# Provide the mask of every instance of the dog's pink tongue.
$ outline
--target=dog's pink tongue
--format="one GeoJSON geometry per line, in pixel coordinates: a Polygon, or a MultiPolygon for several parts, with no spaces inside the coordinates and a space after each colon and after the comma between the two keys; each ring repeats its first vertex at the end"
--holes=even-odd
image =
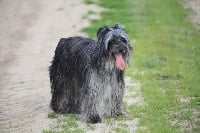
{"type": "Polygon", "coordinates": [[[125,63],[122,57],[121,53],[115,53],[114,55],[116,60],[116,64],[120,70],[124,70],[125,68],[125,63]]]}

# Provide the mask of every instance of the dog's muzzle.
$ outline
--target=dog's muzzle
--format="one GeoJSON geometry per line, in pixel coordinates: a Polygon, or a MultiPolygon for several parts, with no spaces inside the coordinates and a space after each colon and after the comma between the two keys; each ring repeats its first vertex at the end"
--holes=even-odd
{"type": "Polygon", "coordinates": [[[128,47],[125,47],[127,46],[120,44],[122,45],[111,45],[110,50],[111,48],[110,53],[112,53],[112,54],[115,59],[115,63],[118,68],[123,71],[124,69],[125,71],[126,64],[124,58],[123,59],[124,55],[126,55],[128,52],[128,47]]]}

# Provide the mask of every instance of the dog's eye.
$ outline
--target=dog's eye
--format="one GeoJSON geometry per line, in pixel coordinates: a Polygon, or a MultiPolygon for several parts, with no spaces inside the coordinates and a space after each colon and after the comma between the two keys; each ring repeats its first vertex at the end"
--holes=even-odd
{"type": "Polygon", "coordinates": [[[127,43],[127,40],[125,38],[121,38],[121,40],[123,43],[127,43]]]}
{"type": "Polygon", "coordinates": [[[114,39],[112,40],[111,41],[110,39],[109,44],[112,44],[116,42],[114,39]]]}

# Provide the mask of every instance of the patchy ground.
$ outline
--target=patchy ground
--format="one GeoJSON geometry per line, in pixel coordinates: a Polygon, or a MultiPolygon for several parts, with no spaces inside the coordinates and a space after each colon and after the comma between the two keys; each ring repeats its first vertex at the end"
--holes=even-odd
{"type": "Polygon", "coordinates": [[[10,132],[21,133],[39,133],[43,129],[48,128],[53,121],[47,118],[49,110],[50,90],[48,74],[48,67],[49,65],[59,38],[83,34],[79,31],[83,28],[89,25],[88,20],[82,18],[87,14],[89,10],[98,11],[96,7],[91,5],[87,7],[81,0],[69,1],[61,0],[57,1],[53,0],[44,0],[40,1],[30,0],[13,1],[9,0],[0,0],[0,41],[1,39],[0,46],[1,46],[0,53],[0,127],[0,133],[6,133],[10,132]]]}

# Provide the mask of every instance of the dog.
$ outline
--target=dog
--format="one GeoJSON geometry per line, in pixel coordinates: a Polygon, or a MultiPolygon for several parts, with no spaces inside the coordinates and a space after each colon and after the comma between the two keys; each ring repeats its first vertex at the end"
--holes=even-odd
{"type": "Polygon", "coordinates": [[[52,97],[50,105],[53,110],[58,113],[71,113],[80,114],[82,120],[87,122],[96,123],[100,123],[102,120],[102,116],[106,116],[113,117],[120,115],[124,115],[122,104],[125,85],[124,80],[124,71],[132,52],[132,48],[127,34],[124,28],[121,24],[116,24],[112,27],[105,26],[98,29],[97,34],[97,41],[89,38],[78,36],[66,38],[61,38],[56,48],[55,53],[49,71],[52,97]]]}

